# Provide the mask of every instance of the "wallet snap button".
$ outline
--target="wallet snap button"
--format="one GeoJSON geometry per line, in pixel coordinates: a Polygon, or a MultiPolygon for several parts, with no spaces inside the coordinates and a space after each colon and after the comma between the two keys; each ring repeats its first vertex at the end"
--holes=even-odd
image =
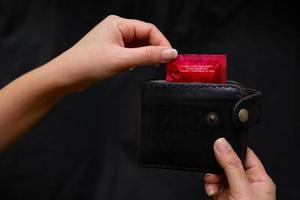
{"type": "Polygon", "coordinates": [[[243,108],[239,111],[238,116],[240,121],[242,122],[246,122],[247,121],[249,117],[249,113],[247,109],[243,108]]]}
{"type": "Polygon", "coordinates": [[[207,122],[212,125],[216,125],[218,122],[218,117],[217,113],[213,112],[209,112],[211,113],[208,113],[207,118],[207,122]]]}

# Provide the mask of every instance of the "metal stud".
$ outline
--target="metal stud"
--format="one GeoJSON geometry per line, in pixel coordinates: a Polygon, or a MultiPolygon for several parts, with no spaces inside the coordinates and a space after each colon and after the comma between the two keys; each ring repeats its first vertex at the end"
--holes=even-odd
{"type": "Polygon", "coordinates": [[[213,112],[209,112],[211,113],[208,113],[207,117],[207,121],[209,124],[216,125],[218,122],[218,117],[217,113],[213,112]]]}
{"type": "Polygon", "coordinates": [[[246,122],[247,121],[249,117],[249,113],[247,109],[243,108],[239,111],[238,116],[240,121],[242,122],[246,122]]]}

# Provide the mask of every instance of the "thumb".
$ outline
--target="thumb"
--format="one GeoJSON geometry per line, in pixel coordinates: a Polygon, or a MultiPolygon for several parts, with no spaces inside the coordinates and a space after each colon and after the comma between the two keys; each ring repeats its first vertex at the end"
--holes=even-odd
{"type": "Polygon", "coordinates": [[[146,65],[150,65],[164,63],[168,62],[176,58],[178,54],[176,49],[168,48],[170,47],[160,46],[143,46],[145,47],[131,48],[124,48],[127,50],[123,53],[125,53],[127,58],[122,63],[123,67],[128,68],[133,66],[146,65]]]}
{"type": "Polygon", "coordinates": [[[241,161],[230,145],[226,140],[225,138],[220,138],[215,142],[214,146],[214,150],[216,158],[218,162],[224,170],[226,176],[228,181],[230,190],[234,191],[238,193],[242,193],[247,191],[249,187],[249,183],[244,169],[241,161]]]}

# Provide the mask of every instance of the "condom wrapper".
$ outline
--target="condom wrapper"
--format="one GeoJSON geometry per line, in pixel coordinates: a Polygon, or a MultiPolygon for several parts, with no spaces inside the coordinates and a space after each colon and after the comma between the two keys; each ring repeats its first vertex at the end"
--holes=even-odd
{"type": "Polygon", "coordinates": [[[192,82],[215,83],[226,83],[226,55],[222,54],[218,55],[202,54],[181,54],[183,55],[178,55],[176,59],[166,64],[166,82],[192,82]]]}

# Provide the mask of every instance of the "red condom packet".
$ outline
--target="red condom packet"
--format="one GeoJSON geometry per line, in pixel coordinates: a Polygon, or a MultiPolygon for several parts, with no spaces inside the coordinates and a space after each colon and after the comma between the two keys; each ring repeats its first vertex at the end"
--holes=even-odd
{"type": "Polygon", "coordinates": [[[199,54],[181,54],[183,55],[178,55],[176,59],[168,63],[166,67],[166,82],[193,82],[216,83],[226,83],[226,55],[220,54],[221,55],[199,54]]]}

